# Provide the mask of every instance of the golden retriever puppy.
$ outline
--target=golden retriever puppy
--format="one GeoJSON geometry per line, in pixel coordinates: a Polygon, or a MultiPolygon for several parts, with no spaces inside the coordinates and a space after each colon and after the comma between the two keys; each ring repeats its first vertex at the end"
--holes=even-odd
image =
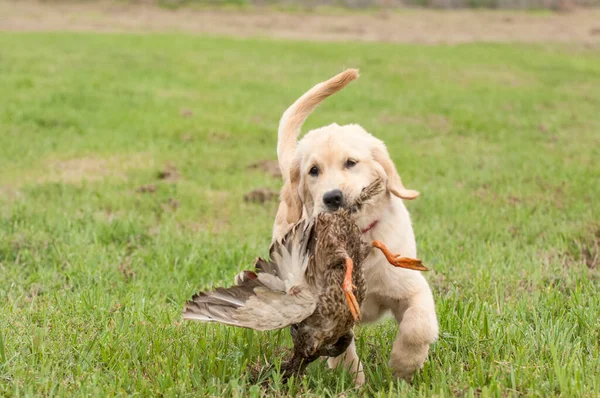
{"type": "MultiPolygon", "coordinates": [[[[278,159],[284,182],[280,203],[273,230],[273,239],[281,238],[293,224],[303,216],[310,216],[351,206],[363,188],[379,177],[385,178],[387,190],[363,206],[355,217],[366,241],[381,240],[393,251],[407,257],[417,258],[416,244],[409,214],[403,202],[418,197],[418,192],[405,188],[383,142],[370,134],[360,126],[355,124],[341,126],[333,124],[310,131],[298,142],[300,130],[306,118],[324,99],[340,90],[358,77],[358,70],[349,69],[324,82],[318,84],[299,98],[283,115],[278,130],[278,159]]],[[[374,250],[363,265],[367,286],[367,296],[361,307],[362,322],[373,322],[389,311],[400,324],[392,350],[389,364],[397,377],[409,380],[427,359],[429,347],[438,337],[438,326],[433,298],[428,283],[420,272],[390,266],[380,251],[374,250]]],[[[364,373],[356,351],[356,347],[353,341],[344,355],[327,360],[330,367],[342,365],[354,373],[357,386],[364,384],[364,373]]]]}

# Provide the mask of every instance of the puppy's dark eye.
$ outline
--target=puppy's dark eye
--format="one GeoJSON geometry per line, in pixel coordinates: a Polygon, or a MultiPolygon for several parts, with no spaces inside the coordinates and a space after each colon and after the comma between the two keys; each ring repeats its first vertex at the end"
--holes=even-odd
{"type": "Polygon", "coordinates": [[[309,175],[315,177],[319,175],[319,170],[317,166],[313,166],[309,171],[309,175]]]}
{"type": "Polygon", "coordinates": [[[358,162],[352,159],[348,159],[345,164],[346,169],[347,168],[350,168],[354,167],[357,163],[358,162]]]}

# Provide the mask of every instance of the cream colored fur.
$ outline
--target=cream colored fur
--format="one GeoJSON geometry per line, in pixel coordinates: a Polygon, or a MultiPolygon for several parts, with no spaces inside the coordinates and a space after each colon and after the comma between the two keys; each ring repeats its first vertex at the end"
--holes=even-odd
{"type": "MultiPolygon", "coordinates": [[[[322,200],[323,194],[334,189],[341,189],[348,204],[374,179],[382,175],[387,181],[387,190],[358,213],[356,219],[358,226],[364,229],[377,220],[375,227],[363,235],[365,240],[380,240],[396,253],[408,257],[417,257],[415,240],[409,214],[402,199],[415,199],[419,193],[405,188],[383,142],[372,136],[358,125],[342,125],[332,124],[309,132],[298,142],[301,127],[307,117],[324,99],[338,91],[358,77],[358,71],[350,69],[324,82],[318,84],[302,96],[283,114],[278,131],[278,159],[284,182],[281,194],[281,200],[273,229],[273,239],[281,238],[298,219],[304,215],[309,217],[326,210],[322,200]],[[319,176],[312,176],[308,173],[312,167],[318,167],[319,176]],[[349,159],[357,163],[349,168],[346,163],[349,159]]],[[[399,323],[399,330],[391,352],[389,364],[397,377],[409,380],[427,359],[430,344],[438,338],[438,328],[434,302],[428,283],[420,272],[392,267],[379,251],[374,250],[365,262],[364,267],[368,290],[366,298],[361,307],[362,322],[374,322],[389,311],[399,323]]],[[[327,360],[330,367],[342,365],[354,372],[356,385],[363,385],[365,377],[353,342],[342,356],[327,360]]]]}

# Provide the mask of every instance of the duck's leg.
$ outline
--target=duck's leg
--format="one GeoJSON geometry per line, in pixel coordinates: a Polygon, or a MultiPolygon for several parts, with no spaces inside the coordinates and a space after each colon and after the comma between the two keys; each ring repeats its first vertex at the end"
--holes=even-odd
{"type": "Polygon", "coordinates": [[[380,250],[385,256],[389,263],[397,267],[421,271],[426,271],[430,270],[427,267],[423,266],[421,260],[405,257],[398,255],[393,254],[381,241],[376,240],[372,241],[372,246],[380,250]]]}
{"type": "Polygon", "coordinates": [[[353,293],[353,290],[355,287],[352,282],[353,265],[353,261],[350,257],[346,257],[345,262],[346,274],[342,285],[342,289],[344,290],[347,302],[350,310],[355,321],[358,321],[360,318],[360,307],[353,293]]]}

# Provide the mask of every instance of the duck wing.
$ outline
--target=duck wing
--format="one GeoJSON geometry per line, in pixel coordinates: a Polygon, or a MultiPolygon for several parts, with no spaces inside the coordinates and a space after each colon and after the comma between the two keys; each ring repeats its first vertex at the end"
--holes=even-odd
{"type": "Polygon", "coordinates": [[[287,290],[293,287],[304,285],[306,273],[309,269],[309,265],[314,259],[314,249],[316,241],[315,226],[315,218],[304,219],[295,224],[291,229],[280,241],[276,241],[271,245],[269,253],[270,261],[265,261],[261,259],[257,260],[256,268],[258,273],[266,273],[274,276],[283,281],[287,290]]]}
{"type": "Polygon", "coordinates": [[[184,319],[219,323],[258,330],[275,330],[301,322],[314,312],[317,304],[318,296],[314,288],[305,281],[305,273],[314,257],[312,253],[312,243],[314,232],[314,222],[303,220],[296,224],[282,240],[274,242],[270,249],[270,260],[257,259],[255,265],[256,271],[243,271],[236,279],[237,285],[227,288],[217,288],[212,291],[199,293],[186,303],[183,315],[184,319]]]}

